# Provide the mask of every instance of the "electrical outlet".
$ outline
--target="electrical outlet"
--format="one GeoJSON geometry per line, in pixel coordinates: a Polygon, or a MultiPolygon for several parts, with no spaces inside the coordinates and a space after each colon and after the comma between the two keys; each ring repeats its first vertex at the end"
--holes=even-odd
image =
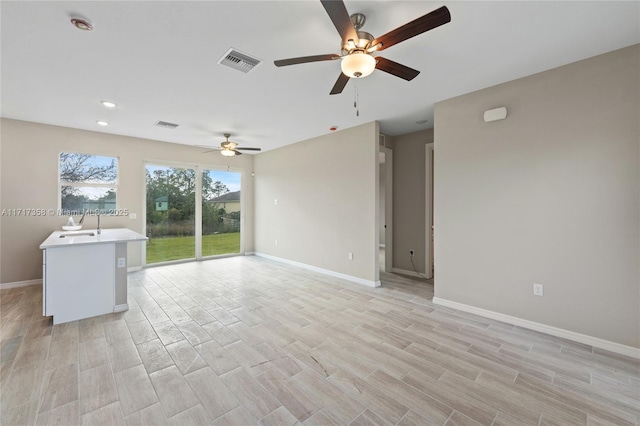
{"type": "Polygon", "coordinates": [[[534,283],[533,286],[533,294],[536,296],[543,296],[543,285],[534,283]]]}
{"type": "Polygon", "coordinates": [[[353,253],[349,252],[348,255],[348,260],[353,260],[353,253]]]}
{"type": "Polygon", "coordinates": [[[414,255],[414,251],[412,248],[409,252],[411,257],[415,256],[414,255]]]}
{"type": "Polygon", "coordinates": [[[125,258],[118,258],[117,261],[117,267],[120,268],[124,268],[126,266],[126,262],[125,258]]]}

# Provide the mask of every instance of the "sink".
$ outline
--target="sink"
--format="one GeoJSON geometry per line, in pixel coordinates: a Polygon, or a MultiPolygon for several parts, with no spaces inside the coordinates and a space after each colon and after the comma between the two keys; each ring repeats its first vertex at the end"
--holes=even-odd
{"type": "Polygon", "coordinates": [[[65,232],[60,234],[60,238],[72,237],[83,236],[94,236],[96,235],[95,231],[71,231],[69,232],[65,232]]]}

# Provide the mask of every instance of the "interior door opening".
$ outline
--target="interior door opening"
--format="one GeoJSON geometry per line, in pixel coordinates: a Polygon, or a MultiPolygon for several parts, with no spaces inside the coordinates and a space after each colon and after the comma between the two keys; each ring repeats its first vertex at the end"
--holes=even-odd
{"type": "Polygon", "coordinates": [[[379,180],[378,184],[379,196],[379,215],[380,219],[379,236],[379,246],[378,250],[379,256],[379,270],[385,272],[392,272],[393,258],[393,230],[392,226],[393,220],[393,207],[392,203],[393,197],[392,192],[393,162],[392,150],[386,147],[380,146],[379,161],[379,180]]]}
{"type": "Polygon", "coordinates": [[[428,278],[433,279],[435,270],[434,263],[434,235],[435,231],[434,226],[434,144],[432,143],[426,145],[426,154],[425,163],[426,167],[425,180],[425,198],[426,202],[425,209],[425,265],[425,273],[428,278]]]}

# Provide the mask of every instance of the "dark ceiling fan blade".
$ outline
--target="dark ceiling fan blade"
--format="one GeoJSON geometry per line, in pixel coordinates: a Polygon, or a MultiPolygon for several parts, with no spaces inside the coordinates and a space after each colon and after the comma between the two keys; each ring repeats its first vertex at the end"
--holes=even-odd
{"type": "Polygon", "coordinates": [[[336,94],[340,94],[343,90],[350,78],[351,77],[349,77],[343,73],[342,72],[339,76],[330,93],[332,95],[336,94]]]}
{"type": "Polygon", "coordinates": [[[351,38],[357,46],[357,44],[359,39],[356,31],[350,18],[350,16],[342,0],[321,0],[321,2],[326,11],[336,28],[341,37],[344,45],[351,38]]]}
{"type": "Polygon", "coordinates": [[[243,147],[237,147],[234,149],[239,150],[256,151],[261,151],[261,148],[257,148],[243,147]]]}
{"type": "Polygon", "coordinates": [[[379,43],[383,44],[376,50],[380,51],[420,34],[447,23],[451,21],[450,12],[445,5],[419,18],[393,30],[375,39],[370,46],[375,46],[379,43]]]}
{"type": "Polygon", "coordinates": [[[326,54],[322,55],[317,55],[302,57],[292,58],[274,61],[274,64],[278,67],[293,65],[297,64],[313,62],[331,60],[339,59],[342,57],[336,54],[326,54]]]}
{"type": "Polygon", "coordinates": [[[236,149],[232,149],[232,150],[235,154],[236,155],[242,155],[242,152],[241,152],[236,149]]]}
{"type": "Polygon", "coordinates": [[[393,61],[387,59],[382,57],[376,57],[376,69],[386,72],[406,80],[409,81],[416,77],[420,72],[420,71],[411,68],[393,61]]]}

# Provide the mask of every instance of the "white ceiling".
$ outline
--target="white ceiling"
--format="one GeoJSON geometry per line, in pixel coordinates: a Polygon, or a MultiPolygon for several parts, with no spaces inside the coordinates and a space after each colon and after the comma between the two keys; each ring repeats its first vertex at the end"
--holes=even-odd
{"type": "Polygon", "coordinates": [[[2,1],[1,6],[1,113],[3,117],[185,144],[217,146],[227,131],[242,146],[255,146],[267,150],[328,133],[331,126],[346,128],[378,119],[383,133],[396,135],[433,127],[433,104],[439,101],[640,42],[640,2],[548,1],[469,1],[345,1],[349,13],[362,12],[368,17],[364,29],[376,37],[445,4],[451,12],[452,22],[382,51],[379,55],[422,71],[411,83],[380,71],[358,81],[360,116],[356,117],[354,106],[354,80],[350,81],[341,95],[328,95],[340,71],[339,60],[275,68],[273,60],[318,54],[339,53],[340,37],[319,1],[84,1],[80,2],[50,1],[2,1]],[[247,75],[216,63],[230,46],[264,61],[247,75]],[[77,31],[69,22],[72,16],[85,17],[95,25],[92,32],[77,31]],[[181,124],[177,129],[169,130],[153,125],[159,120],[181,124]],[[108,111],[98,102],[112,99],[119,107],[108,111]],[[97,127],[96,120],[108,120],[109,127],[97,127]],[[426,125],[415,123],[428,118],[426,125]]]}

